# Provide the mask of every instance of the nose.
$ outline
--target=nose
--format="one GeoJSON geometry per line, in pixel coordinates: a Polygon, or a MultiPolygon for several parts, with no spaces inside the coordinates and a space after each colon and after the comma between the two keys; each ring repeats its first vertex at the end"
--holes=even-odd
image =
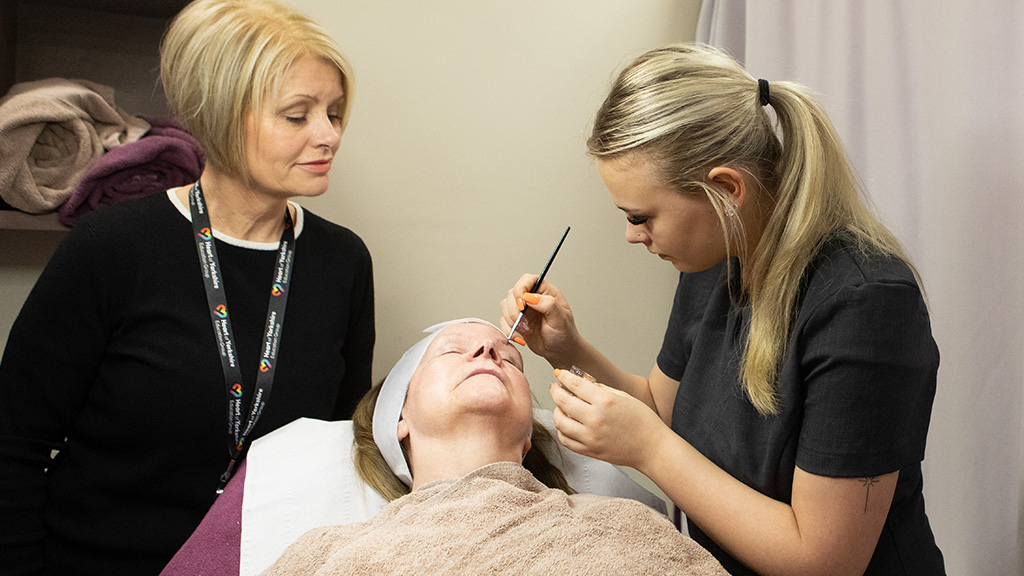
{"type": "Polygon", "coordinates": [[[321,115],[317,115],[317,120],[314,127],[314,142],[316,146],[326,146],[332,150],[336,150],[340,143],[341,121],[335,117],[325,113],[321,115]]]}
{"type": "Polygon", "coordinates": [[[626,227],[625,238],[628,243],[633,244],[640,243],[646,245],[648,238],[645,231],[640,226],[636,226],[628,223],[626,227]]]}
{"type": "Polygon", "coordinates": [[[498,350],[495,341],[489,339],[480,343],[473,353],[472,355],[472,359],[481,358],[500,364],[502,361],[501,355],[498,350]]]}

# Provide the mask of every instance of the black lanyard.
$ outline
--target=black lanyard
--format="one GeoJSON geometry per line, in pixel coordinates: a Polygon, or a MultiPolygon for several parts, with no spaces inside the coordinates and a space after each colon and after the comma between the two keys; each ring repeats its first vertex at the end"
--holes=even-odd
{"type": "Polygon", "coordinates": [[[284,319],[294,254],[294,231],[289,209],[285,211],[286,226],[279,243],[277,263],[272,284],[254,396],[243,428],[242,418],[243,394],[241,372],[239,368],[220,267],[208,213],[199,181],[189,191],[190,210],[196,245],[202,269],[209,308],[220,355],[227,390],[230,455],[228,467],[221,477],[217,493],[221,493],[232,475],[243,450],[247,437],[261,415],[271,391],[284,319]]]}

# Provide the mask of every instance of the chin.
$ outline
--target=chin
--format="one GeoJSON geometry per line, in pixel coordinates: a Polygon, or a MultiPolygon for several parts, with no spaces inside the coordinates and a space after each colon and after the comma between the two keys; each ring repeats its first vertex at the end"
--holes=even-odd
{"type": "Polygon", "coordinates": [[[321,186],[298,188],[294,195],[298,197],[308,197],[306,198],[318,197],[326,193],[329,187],[325,184],[321,186]]]}
{"type": "Polygon", "coordinates": [[[701,264],[688,264],[673,259],[671,262],[674,268],[680,272],[687,273],[692,273],[701,272],[710,269],[716,265],[719,261],[701,264]]]}

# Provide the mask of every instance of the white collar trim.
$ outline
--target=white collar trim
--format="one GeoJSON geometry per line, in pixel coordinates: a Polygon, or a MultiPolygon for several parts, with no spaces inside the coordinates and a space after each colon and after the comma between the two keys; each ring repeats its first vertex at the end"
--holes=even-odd
{"type": "MultiPolygon", "coordinates": [[[[236,246],[249,249],[270,251],[277,250],[279,246],[279,242],[260,242],[250,241],[233,237],[214,229],[213,231],[214,237],[226,243],[236,246]]],[[[180,201],[173,189],[169,189],[166,193],[168,198],[180,213],[191,222],[191,215],[189,207],[180,201]]],[[[301,206],[291,201],[287,201],[289,205],[295,208],[296,217],[295,228],[295,238],[298,239],[302,232],[304,223],[304,212],[301,206]]]]}

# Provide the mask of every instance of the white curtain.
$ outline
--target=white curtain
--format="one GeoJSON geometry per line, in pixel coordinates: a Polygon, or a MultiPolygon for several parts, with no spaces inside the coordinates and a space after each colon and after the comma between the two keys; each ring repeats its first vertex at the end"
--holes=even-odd
{"type": "Polygon", "coordinates": [[[1022,402],[1024,395],[1024,144],[1024,3],[1014,0],[967,2],[960,0],[758,0],[704,0],[697,39],[728,49],[757,78],[800,81],[818,92],[842,136],[853,161],[885,223],[904,241],[923,276],[941,361],[924,468],[926,508],[950,575],[1024,575],[1024,497],[1022,402]]]}

